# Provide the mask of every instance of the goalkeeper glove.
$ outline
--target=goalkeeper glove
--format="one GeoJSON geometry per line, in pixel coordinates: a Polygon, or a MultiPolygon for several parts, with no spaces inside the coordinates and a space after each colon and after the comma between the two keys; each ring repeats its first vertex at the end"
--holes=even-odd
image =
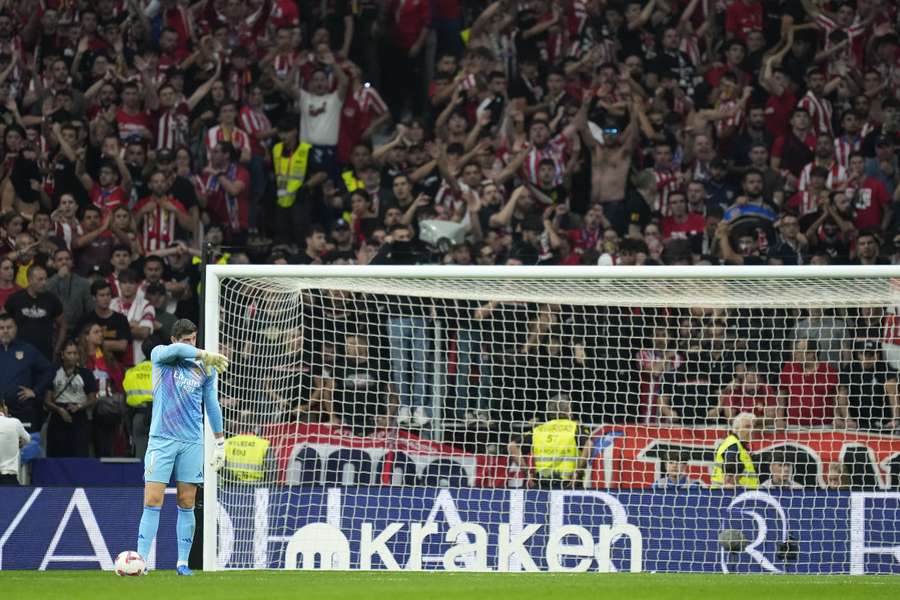
{"type": "Polygon", "coordinates": [[[221,470],[224,466],[226,461],[225,454],[225,438],[216,438],[214,452],[211,467],[217,472],[221,470]]]}
{"type": "Polygon", "coordinates": [[[217,353],[199,350],[197,358],[201,361],[209,368],[213,368],[220,373],[224,372],[228,367],[228,361],[225,356],[217,353]]]}

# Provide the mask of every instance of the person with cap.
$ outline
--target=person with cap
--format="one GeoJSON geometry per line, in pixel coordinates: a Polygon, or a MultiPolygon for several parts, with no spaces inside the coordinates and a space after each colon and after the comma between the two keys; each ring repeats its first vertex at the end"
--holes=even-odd
{"type": "Polygon", "coordinates": [[[867,431],[891,433],[900,430],[900,389],[898,389],[898,374],[887,365],[882,355],[881,343],[874,339],[863,339],[857,341],[853,350],[852,359],[843,365],[838,386],[835,427],[867,431]]]}
{"type": "Polygon", "coordinates": [[[340,217],[334,224],[331,231],[331,239],[333,243],[335,252],[352,252],[355,247],[354,235],[348,222],[344,219],[340,217]]]}
{"type": "Polygon", "coordinates": [[[900,161],[895,152],[896,144],[893,136],[881,135],[874,143],[874,157],[868,158],[865,165],[865,175],[875,178],[881,182],[896,201],[897,197],[897,191],[900,187],[900,161]]]}
{"type": "Polygon", "coordinates": [[[753,413],[740,413],[732,419],[729,433],[717,446],[714,452],[714,465],[711,477],[711,488],[733,488],[739,486],[748,489],[755,489],[759,487],[759,479],[757,470],[747,445],[752,438],[756,425],[756,418],[753,413]]]}
{"type": "Polygon", "coordinates": [[[276,241],[290,243],[295,239],[297,232],[309,222],[313,208],[300,201],[299,192],[306,185],[312,186],[325,180],[325,176],[317,174],[306,180],[310,173],[309,164],[312,145],[306,142],[300,142],[299,137],[298,116],[294,115],[287,115],[278,122],[278,140],[272,148],[272,159],[276,190],[276,205],[273,221],[276,241]]]}

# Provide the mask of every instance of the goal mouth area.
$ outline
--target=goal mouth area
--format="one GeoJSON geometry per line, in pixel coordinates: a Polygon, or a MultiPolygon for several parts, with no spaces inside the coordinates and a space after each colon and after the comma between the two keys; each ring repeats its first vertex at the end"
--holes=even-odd
{"type": "Polygon", "coordinates": [[[273,568],[540,571],[572,570],[855,573],[894,572],[900,510],[900,408],[890,408],[900,386],[900,266],[673,267],[210,265],[205,270],[204,347],[228,355],[230,367],[217,382],[227,442],[234,452],[221,472],[204,472],[204,517],[204,565],[211,569],[273,568]],[[728,431],[744,429],[753,418],[746,446],[728,431]],[[882,383],[867,378],[872,364],[882,383]]]}
{"type": "Polygon", "coordinates": [[[587,306],[620,306],[732,308],[813,308],[878,307],[900,305],[900,265],[854,266],[656,266],[580,267],[536,266],[532,267],[433,265],[398,266],[308,265],[208,265],[207,276],[223,280],[240,279],[267,289],[285,292],[330,289],[348,292],[455,300],[518,301],[587,306]]]}

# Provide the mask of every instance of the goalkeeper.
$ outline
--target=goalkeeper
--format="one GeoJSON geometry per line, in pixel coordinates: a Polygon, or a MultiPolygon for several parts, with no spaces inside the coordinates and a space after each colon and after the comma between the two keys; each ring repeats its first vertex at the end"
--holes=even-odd
{"type": "Polygon", "coordinates": [[[173,323],[171,345],[155,347],[151,353],[153,396],[153,415],[145,460],[145,482],[144,507],[139,529],[137,552],[146,560],[157,532],[165,488],[174,470],[177,487],[177,538],[178,558],[176,570],[179,575],[192,575],[187,563],[195,528],[194,504],[198,485],[203,481],[203,461],[204,455],[202,406],[204,406],[216,439],[214,458],[210,466],[218,471],[225,463],[223,421],[216,388],[217,373],[227,369],[227,361],[224,356],[196,348],[197,328],[190,320],[181,319],[173,323]]]}

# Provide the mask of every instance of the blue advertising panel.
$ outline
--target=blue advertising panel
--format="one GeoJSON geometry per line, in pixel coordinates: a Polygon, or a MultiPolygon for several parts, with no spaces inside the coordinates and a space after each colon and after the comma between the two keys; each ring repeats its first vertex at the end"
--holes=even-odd
{"type": "MultiPolygon", "coordinates": [[[[104,488],[26,488],[4,487],[0,499],[0,569],[112,569],[115,558],[122,551],[135,550],[138,526],[143,506],[143,489],[138,487],[104,488]]],[[[148,561],[150,568],[174,569],[177,557],[175,526],[177,516],[174,489],[168,491],[161,515],[159,534],[148,561]]]]}
{"type": "MultiPolygon", "coordinates": [[[[219,561],[224,567],[277,568],[301,566],[311,559],[317,568],[388,569],[463,569],[487,571],[638,571],[679,572],[900,573],[900,493],[845,493],[820,491],[714,492],[710,490],[609,492],[370,486],[325,488],[289,487],[221,490],[219,518],[219,561]]],[[[134,549],[142,502],[141,488],[6,488],[0,500],[0,569],[110,569],[117,552],[134,549]]],[[[149,560],[153,568],[174,568],[176,556],[174,490],[170,490],[163,510],[157,542],[149,560]]]]}

